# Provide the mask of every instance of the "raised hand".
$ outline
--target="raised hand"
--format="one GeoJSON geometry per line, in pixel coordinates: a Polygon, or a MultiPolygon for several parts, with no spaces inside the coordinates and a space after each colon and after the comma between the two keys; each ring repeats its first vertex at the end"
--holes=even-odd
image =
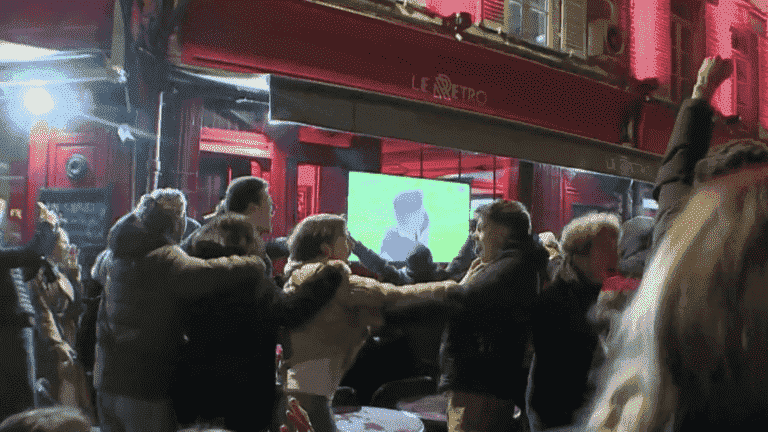
{"type": "Polygon", "coordinates": [[[698,72],[698,78],[693,93],[693,98],[701,98],[709,100],[722,83],[732,75],[734,66],[732,60],[727,58],[725,59],[718,55],[714,57],[708,57],[704,59],[698,72]]]}
{"type": "MultiPolygon", "coordinates": [[[[299,404],[295,398],[289,396],[288,403],[288,409],[286,413],[289,423],[293,424],[295,432],[314,432],[314,428],[312,426],[307,413],[299,404]]],[[[281,431],[289,429],[283,425],[286,429],[281,428],[281,431]]]]}

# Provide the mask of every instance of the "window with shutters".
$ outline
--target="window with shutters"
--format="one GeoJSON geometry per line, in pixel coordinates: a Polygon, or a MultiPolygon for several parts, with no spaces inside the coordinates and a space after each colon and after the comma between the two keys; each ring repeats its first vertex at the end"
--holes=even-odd
{"type": "Polygon", "coordinates": [[[482,25],[505,35],[534,44],[571,53],[582,58],[586,58],[587,44],[587,0],[482,0],[481,19],[482,25]]]}
{"type": "Polygon", "coordinates": [[[671,38],[671,86],[670,90],[672,100],[678,103],[691,95],[696,78],[697,71],[695,68],[697,63],[694,59],[693,36],[692,32],[693,24],[693,16],[687,5],[681,2],[672,2],[670,34],[671,38]]]}
{"type": "MultiPolygon", "coordinates": [[[[553,0],[482,0],[482,21],[484,26],[498,31],[509,36],[542,46],[549,47],[553,46],[551,9],[553,0]]],[[[559,4],[559,0],[554,1],[559,4]]]]}
{"type": "Polygon", "coordinates": [[[562,0],[561,33],[562,40],[560,49],[565,52],[582,58],[586,58],[587,50],[587,0],[562,0]]]}

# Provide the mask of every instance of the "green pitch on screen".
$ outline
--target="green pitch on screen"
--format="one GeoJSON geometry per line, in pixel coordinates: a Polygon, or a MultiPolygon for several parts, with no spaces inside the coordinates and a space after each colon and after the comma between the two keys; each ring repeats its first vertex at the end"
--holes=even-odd
{"type": "MultiPolygon", "coordinates": [[[[373,173],[349,172],[348,218],[348,227],[351,235],[376,253],[380,253],[383,239],[387,230],[397,225],[394,211],[393,200],[402,192],[413,190],[423,191],[423,206],[429,217],[429,247],[436,262],[448,262],[456,256],[467,238],[469,225],[467,216],[469,207],[470,193],[469,186],[464,184],[436,180],[393,176],[373,173]]],[[[351,260],[359,260],[353,254],[351,260]]]]}

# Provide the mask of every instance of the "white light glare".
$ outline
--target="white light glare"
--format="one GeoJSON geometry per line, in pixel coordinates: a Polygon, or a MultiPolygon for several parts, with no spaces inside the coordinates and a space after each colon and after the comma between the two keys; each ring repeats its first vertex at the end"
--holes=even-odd
{"type": "Polygon", "coordinates": [[[27,90],[24,96],[24,105],[27,110],[34,115],[38,116],[50,112],[54,107],[54,102],[50,93],[43,88],[36,87],[27,90]]]}

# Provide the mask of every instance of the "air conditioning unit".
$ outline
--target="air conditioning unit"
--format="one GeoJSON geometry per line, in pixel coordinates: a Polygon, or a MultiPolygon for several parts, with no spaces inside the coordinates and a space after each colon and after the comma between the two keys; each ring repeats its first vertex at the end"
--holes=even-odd
{"type": "Polygon", "coordinates": [[[616,57],[623,54],[626,44],[626,38],[618,23],[618,16],[617,9],[612,3],[605,0],[600,0],[610,7],[610,17],[601,16],[593,19],[588,23],[588,57],[604,56],[611,57],[616,57]]]}

